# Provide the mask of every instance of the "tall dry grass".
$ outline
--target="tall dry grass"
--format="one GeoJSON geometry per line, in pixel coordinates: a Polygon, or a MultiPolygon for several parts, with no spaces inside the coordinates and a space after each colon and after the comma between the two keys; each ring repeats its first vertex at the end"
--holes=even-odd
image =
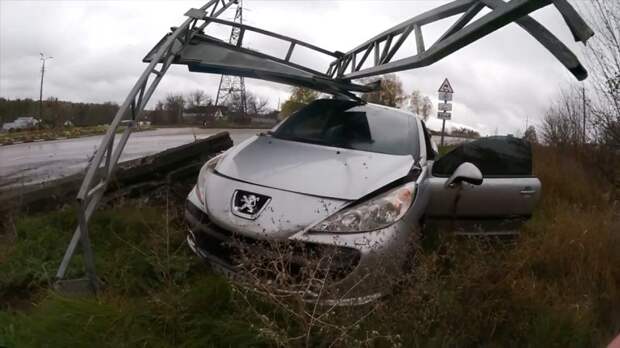
{"type": "MultiPolygon", "coordinates": [[[[543,183],[542,201],[518,238],[506,241],[489,238],[465,238],[454,236],[449,231],[424,235],[408,269],[394,276],[394,291],[384,298],[361,307],[337,307],[302,301],[299,295],[278,293],[273,286],[287,284],[299,289],[301,284],[283,274],[276,285],[253,277],[255,291],[214,276],[184,245],[185,232],[181,215],[168,204],[159,205],[131,200],[96,213],[91,228],[98,270],[106,285],[99,297],[87,299],[64,298],[50,291],[48,285],[75,224],[75,213],[69,210],[19,218],[0,238],[7,243],[0,244],[0,346],[18,347],[39,346],[297,346],[306,347],[529,346],[574,347],[605,346],[620,329],[620,229],[617,203],[613,202],[613,187],[604,175],[599,175],[584,152],[576,153],[545,147],[535,147],[535,174],[543,183]]],[[[316,260],[315,267],[308,267],[308,286],[321,291],[325,273],[325,260],[316,260]]],[[[260,274],[270,273],[253,254],[249,269],[260,274]]],[[[282,272],[282,263],[274,262],[274,272],[282,272]]],[[[71,274],[78,275],[78,262],[71,274]]]]}
{"type": "Polygon", "coordinates": [[[535,148],[535,173],[543,183],[543,198],[532,219],[523,227],[520,237],[509,241],[490,238],[463,238],[452,235],[449,231],[424,237],[417,250],[410,270],[394,276],[393,282],[399,284],[394,293],[381,300],[360,308],[322,306],[318,312],[316,304],[300,305],[301,299],[277,297],[276,290],[260,285],[265,296],[245,302],[245,306],[268,327],[272,339],[282,345],[309,346],[450,346],[509,345],[579,347],[605,345],[620,329],[620,218],[617,203],[612,201],[613,186],[588,163],[588,157],[541,146],[535,148]]]}

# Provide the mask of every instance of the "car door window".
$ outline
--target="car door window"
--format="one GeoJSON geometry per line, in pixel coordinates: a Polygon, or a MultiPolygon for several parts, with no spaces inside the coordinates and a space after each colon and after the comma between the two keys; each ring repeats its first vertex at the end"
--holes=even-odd
{"type": "Polygon", "coordinates": [[[443,177],[448,177],[455,171],[458,166],[464,162],[470,162],[477,166],[481,171],[484,177],[532,177],[532,168],[531,147],[530,143],[524,140],[510,136],[494,136],[479,139],[475,141],[461,145],[440,158],[434,163],[432,172],[434,176],[443,177]]]}
{"type": "Polygon", "coordinates": [[[436,156],[436,155],[431,142],[431,136],[428,130],[425,125],[424,121],[421,121],[422,126],[424,135],[423,133],[425,143],[427,160],[434,160],[436,156]]]}

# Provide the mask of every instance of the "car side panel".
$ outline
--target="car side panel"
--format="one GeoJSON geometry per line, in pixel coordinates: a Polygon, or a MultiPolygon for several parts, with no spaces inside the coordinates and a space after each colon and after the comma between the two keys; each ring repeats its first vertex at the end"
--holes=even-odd
{"type": "Polygon", "coordinates": [[[478,186],[463,182],[460,189],[445,187],[447,178],[432,177],[428,180],[432,192],[432,196],[427,211],[427,216],[434,217],[450,217],[455,216],[466,218],[480,217],[485,218],[502,218],[525,217],[530,216],[540,198],[541,186],[539,179],[535,177],[513,178],[484,178],[482,184],[478,186]]]}

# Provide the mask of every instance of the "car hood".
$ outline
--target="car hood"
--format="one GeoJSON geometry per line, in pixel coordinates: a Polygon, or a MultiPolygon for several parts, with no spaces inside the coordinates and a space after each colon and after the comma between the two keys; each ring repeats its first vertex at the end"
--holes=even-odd
{"type": "Polygon", "coordinates": [[[391,182],[407,175],[414,163],[413,157],[409,155],[392,155],[345,149],[284,140],[265,135],[259,135],[251,138],[228,151],[216,167],[217,172],[228,177],[253,184],[311,195],[348,200],[355,200],[391,182]]]}

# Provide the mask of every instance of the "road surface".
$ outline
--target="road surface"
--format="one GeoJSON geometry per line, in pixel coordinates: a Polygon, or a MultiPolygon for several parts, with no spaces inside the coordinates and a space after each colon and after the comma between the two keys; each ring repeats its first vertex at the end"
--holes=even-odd
{"type": "MultiPolygon", "coordinates": [[[[80,138],[0,146],[0,190],[23,185],[31,185],[77,173],[85,169],[88,162],[99,145],[102,137],[101,135],[80,138]]],[[[228,131],[234,143],[236,144],[262,131],[255,129],[212,129],[190,128],[165,128],[151,131],[137,132],[132,134],[121,157],[121,162],[149,155],[203,138],[221,131],[228,131]]]]}
{"type": "MultiPolygon", "coordinates": [[[[0,190],[41,183],[50,180],[77,173],[85,169],[88,162],[100,143],[102,136],[90,136],[90,137],[0,146],[0,190]]],[[[121,157],[121,162],[149,155],[203,138],[221,131],[228,131],[234,143],[236,144],[264,130],[252,129],[212,129],[190,128],[165,128],[151,131],[139,132],[132,134],[121,157]]],[[[446,137],[446,144],[461,143],[463,139],[446,137]]],[[[439,136],[432,139],[437,143],[441,142],[439,136]]]]}

